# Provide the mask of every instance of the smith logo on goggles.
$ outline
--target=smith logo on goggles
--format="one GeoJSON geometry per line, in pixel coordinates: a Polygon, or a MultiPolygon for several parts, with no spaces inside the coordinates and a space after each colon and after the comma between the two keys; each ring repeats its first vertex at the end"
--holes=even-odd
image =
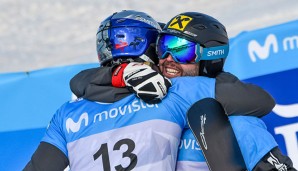
{"type": "Polygon", "coordinates": [[[222,58],[226,58],[228,54],[229,50],[229,45],[227,45],[205,48],[200,45],[200,44],[175,36],[167,34],[164,34],[159,37],[157,41],[157,53],[160,59],[162,59],[167,58],[170,53],[175,62],[182,63],[182,64],[193,63],[197,63],[201,60],[212,60],[222,58]]]}

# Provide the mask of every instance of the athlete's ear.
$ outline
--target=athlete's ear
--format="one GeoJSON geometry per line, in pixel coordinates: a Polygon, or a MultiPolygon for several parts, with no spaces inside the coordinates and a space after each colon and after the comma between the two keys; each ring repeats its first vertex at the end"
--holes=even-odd
{"type": "Polygon", "coordinates": [[[199,75],[202,76],[206,76],[211,78],[215,78],[219,73],[223,71],[223,67],[225,58],[219,58],[221,59],[213,60],[202,60],[200,61],[199,70],[199,75]]]}

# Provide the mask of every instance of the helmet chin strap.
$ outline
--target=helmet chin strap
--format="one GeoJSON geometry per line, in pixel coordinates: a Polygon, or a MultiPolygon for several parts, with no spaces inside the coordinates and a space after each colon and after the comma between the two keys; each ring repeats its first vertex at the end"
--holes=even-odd
{"type": "Polygon", "coordinates": [[[148,62],[154,64],[154,63],[149,57],[144,54],[142,55],[138,58],[129,58],[131,57],[123,58],[123,57],[112,60],[110,63],[111,66],[115,65],[119,65],[123,63],[138,62],[148,62]]]}
{"type": "Polygon", "coordinates": [[[130,57],[126,58],[118,58],[111,61],[110,64],[112,66],[119,65],[123,63],[128,63],[136,61],[132,58],[128,58],[130,57]]]}

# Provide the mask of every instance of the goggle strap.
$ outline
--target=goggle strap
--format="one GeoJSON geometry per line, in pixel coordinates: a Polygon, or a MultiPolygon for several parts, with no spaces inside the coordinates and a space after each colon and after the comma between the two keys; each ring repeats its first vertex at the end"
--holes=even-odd
{"type": "Polygon", "coordinates": [[[201,60],[204,48],[199,44],[196,44],[196,57],[197,55],[195,62],[197,63],[201,60]]]}
{"type": "Polygon", "coordinates": [[[212,60],[216,59],[225,58],[228,56],[229,50],[229,46],[227,43],[227,45],[212,47],[207,48],[203,48],[202,56],[200,60],[212,60]]]}

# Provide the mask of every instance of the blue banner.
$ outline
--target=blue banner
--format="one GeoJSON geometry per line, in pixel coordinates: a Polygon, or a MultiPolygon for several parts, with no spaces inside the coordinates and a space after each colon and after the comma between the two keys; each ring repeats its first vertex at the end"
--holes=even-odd
{"type": "Polygon", "coordinates": [[[274,137],[278,143],[280,148],[284,154],[288,155],[293,161],[295,168],[298,168],[298,90],[297,92],[298,84],[298,20],[291,22],[263,29],[250,32],[245,32],[232,39],[230,44],[230,53],[226,61],[225,70],[235,74],[242,80],[259,85],[270,93],[274,98],[277,103],[272,112],[263,118],[267,126],[269,131],[274,137]]]}
{"type": "Polygon", "coordinates": [[[269,131],[274,137],[278,143],[281,150],[282,150],[283,154],[287,154],[291,158],[294,163],[296,168],[298,163],[298,100],[298,95],[297,91],[298,83],[298,69],[295,69],[266,75],[245,80],[245,81],[259,85],[266,90],[273,96],[277,103],[272,112],[263,118],[263,119],[266,124],[269,131]]]}
{"type": "Polygon", "coordinates": [[[69,88],[69,82],[72,77],[83,69],[96,67],[100,64],[86,64],[84,65],[77,65],[53,68],[39,70],[31,72],[20,72],[16,73],[0,74],[0,106],[1,110],[0,117],[0,139],[1,144],[0,149],[0,171],[13,171],[22,170],[36,149],[39,143],[54,112],[64,103],[72,99],[72,94],[69,88]]]}
{"type": "Polygon", "coordinates": [[[298,68],[298,20],[280,25],[250,32],[244,32],[231,40],[230,45],[230,52],[225,65],[226,70],[232,73],[236,73],[240,79],[245,79],[259,76],[283,71],[298,68]]]}

